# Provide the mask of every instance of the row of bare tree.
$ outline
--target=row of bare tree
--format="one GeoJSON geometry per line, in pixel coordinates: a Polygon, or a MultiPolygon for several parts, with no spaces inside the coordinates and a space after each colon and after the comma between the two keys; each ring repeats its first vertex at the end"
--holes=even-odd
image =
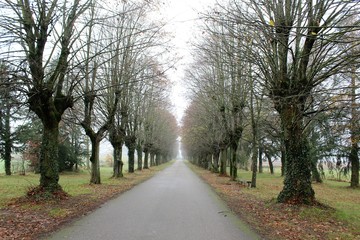
{"type": "MultiPolygon", "coordinates": [[[[10,80],[19,101],[23,106],[27,106],[42,122],[42,133],[40,157],[40,187],[46,191],[53,192],[60,190],[58,162],[59,130],[62,122],[81,125],[91,144],[91,183],[101,184],[99,159],[100,143],[107,136],[114,149],[114,177],[121,177],[123,173],[122,148],[124,143],[128,149],[129,173],[134,172],[135,160],[135,151],[138,155],[138,169],[148,168],[150,164],[159,164],[170,159],[176,153],[177,125],[176,120],[169,111],[168,88],[169,83],[165,73],[170,66],[171,60],[166,59],[167,44],[162,22],[156,22],[151,15],[157,6],[153,1],[117,1],[111,2],[90,0],[18,1],[0,0],[1,13],[0,22],[0,49],[2,67],[7,70],[1,72],[2,88],[6,86],[6,81],[10,80]]],[[[8,98],[2,94],[1,104],[8,98]]]]}
{"type": "Polygon", "coordinates": [[[320,179],[316,165],[323,160],[346,157],[351,167],[351,187],[359,187],[359,63],[360,35],[359,2],[353,1],[315,0],[317,1],[291,0],[287,1],[279,0],[272,1],[252,0],[239,1],[231,0],[225,4],[216,4],[214,8],[203,15],[203,27],[201,39],[195,44],[195,58],[193,67],[188,70],[187,78],[192,85],[193,95],[192,102],[186,113],[182,134],[184,153],[195,162],[222,174],[226,174],[226,167],[230,164],[230,176],[233,181],[237,178],[237,167],[244,167],[245,158],[251,158],[252,173],[252,187],[256,187],[256,177],[258,160],[264,154],[272,168],[272,158],[281,157],[284,186],[278,197],[279,202],[299,204],[312,204],[316,201],[314,191],[311,185],[312,178],[320,179]]]}

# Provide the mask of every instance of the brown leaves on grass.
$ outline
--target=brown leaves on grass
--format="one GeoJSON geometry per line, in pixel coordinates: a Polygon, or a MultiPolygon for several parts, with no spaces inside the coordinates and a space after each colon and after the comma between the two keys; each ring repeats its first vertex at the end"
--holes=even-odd
{"type": "Polygon", "coordinates": [[[236,182],[229,181],[229,178],[220,177],[216,174],[210,172],[196,167],[192,168],[209,184],[213,187],[226,202],[231,210],[238,215],[258,232],[264,239],[294,239],[298,240],[315,239],[360,239],[360,233],[355,230],[350,228],[346,223],[334,221],[332,216],[335,214],[335,210],[325,206],[321,205],[313,207],[305,206],[296,206],[276,203],[276,201],[266,202],[250,194],[251,190],[236,182]]]}
{"type": "Polygon", "coordinates": [[[28,192],[28,196],[16,199],[8,205],[8,207],[0,210],[0,238],[5,240],[20,239],[28,240],[37,239],[41,236],[45,235],[57,229],[65,223],[84,215],[95,209],[108,200],[117,196],[121,193],[130,189],[137,184],[147,179],[155,174],[158,170],[143,170],[142,172],[129,175],[121,179],[112,179],[109,184],[95,185],[86,184],[78,187],[91,189],[91,194],[84,194],[76,196],[69,196],[65,193],[54,194],[58,197],[52,198],[39,198],[35,196],[41,196],[41,189],[35,188],[28,192]]]}

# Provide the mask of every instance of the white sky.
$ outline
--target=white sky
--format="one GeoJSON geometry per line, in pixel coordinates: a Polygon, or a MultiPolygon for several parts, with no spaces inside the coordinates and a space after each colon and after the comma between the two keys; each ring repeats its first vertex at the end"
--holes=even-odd
{"type": "Polygon", "coordinates": [[[190,42],[194,36],[198,34],[196,31],[196,22],[198,18],[198,12],[202,12],[210,6],[214,4],[215,0],[164,0],[164,4],[161,12],[168,23],[167,30],[173,34],[173,43],[175,47],[173,54],[180,56],[182,60],[176,64],[176,70],[170,71],[167,75],[174,84],[172,91],[172,102],[174,106],[174,113],[178,121],[181,119],[187,106],[188,102],[186,98],[187,87],[184,81],[184,70],[186,69],[186,65],[191,62],[191,51],[190,53],[191,46],[190,42]]]}
{"type": "MultiPolygon", "coordinates": [[[[181,61],[176,64],[176,69],[169,71],[167,75],[173,84],[173,88],[171,92],[171,97],[174,108],[174,113],[177,120],[180,121],[188,104],[186,97],[186,93],[188,90],[183,78],[186,67],[192,60],[191,53],[191,46],[190,42],[194,36],[198,34],[196,31],[196,22],[198,18],[198,13],[206,10],[209,6],[213,5],[216,0],[163,0],[164,3],[162,9],[160,9],[160,18],[163,17],[168,24],[166,29],[170,34],[174,36],[173,41],[175,48],[171,54],[175,54],[181,57],[181,61]]],[[[100,157],[104,158],[107,154],[111,155],[113,150],[111,144],[106,140],[104,140],[100,149],[100,157]]],[[[126,158],[127,150],[125,147],[122,155],[126,158]]]]}

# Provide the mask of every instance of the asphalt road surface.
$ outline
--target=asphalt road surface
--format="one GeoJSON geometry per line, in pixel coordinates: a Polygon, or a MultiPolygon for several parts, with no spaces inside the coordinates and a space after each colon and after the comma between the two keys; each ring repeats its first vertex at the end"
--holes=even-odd
{"type": "Polygon", "coordinates": [[[233,214],[229,210],[210,188],[181,161],[178,161],[149,180],[135,187],[117,198],[106,203],[102,207],[88,215],[76,221],[46,239],[107,240],[119,239],[124,240],[236,240],[261,239],[255,234],[233,214]]]}

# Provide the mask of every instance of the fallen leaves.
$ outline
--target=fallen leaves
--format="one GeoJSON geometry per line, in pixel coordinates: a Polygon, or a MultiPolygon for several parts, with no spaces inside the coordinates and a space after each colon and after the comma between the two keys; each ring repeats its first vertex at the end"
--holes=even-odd
{"type": "Polygon", "coordinates": [[[42,189],[35,188],[31,191],[29,196],[15,199],[5,208],[0,210],[0,239],[5,240],[21,239],[26,240],[33,240],[50,233],[59,228],[65,223],[82,216],[97,208],[106,201],[117,196],[121,193],[130,189],[134,186],[144,181],[152,176],[160,170],[153,169],[149,170],[144,170],[140,173],[132,174],[120,179],[113,179],[110,184],[94,185],[84,184],[78,188],[86,188],[91,190],[91,194],[83,194],[76,196],[69,196],[64,193],[59,193],[57,198],[48,199],[33,197],[42,189]]]}
{"type": "Polygon", "coordinates": [[[335,221],[332,217],[335,210],[322,205],[313,207],[301,206],[295,206],[284,204],[280,204],[275,201],[267,202],[248,193],[250,190],[238,183],[229,181],[229,178],[220,177],[216,174],[210,172],[197,167],[193,166],[193,170],[210,185],[214,188],[219,195],[225,200],[231,210],[238,215],[258,232],[264,239],[274,239],[278,240],[287,239],[305,240],[316,239],[360,239],[360,234],[358,230],[353,229],[343,222],[335,221]]]}

